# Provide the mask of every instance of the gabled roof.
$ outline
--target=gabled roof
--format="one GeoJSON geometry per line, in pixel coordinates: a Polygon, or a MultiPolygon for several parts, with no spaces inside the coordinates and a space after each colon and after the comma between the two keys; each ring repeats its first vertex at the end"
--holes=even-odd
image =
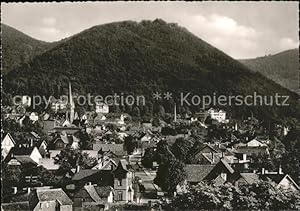
{"type": "Polygon", "coordinates": [[[249,184],[257,183],[259,180],[259,175],[258,175],[255,173],[240,173],[240,176],[249,184]]]}
{"type": "Polygon", "coordinates": [[[95,186],[96,191],[98,194],[100,198],[107,198],[113,190],[112,187],[108,186],[95,186]]]}
{"type": "Polygon", "coordinates": [[[45,201],[58,201],[60,205],[72,205],[73,203],[72,201],[67,195],[61,188],[56,188],[58,189],[40,189],[36,190],[36,193],[37,197],[40,202],[45,201]]]}
{"type": "Polygon", "coordinates": [[[187,181],[190,182],[200,182],[204,180],[207,175],[211,172],[216,165],[201,165],[193,164],[189,164],[185,166],[185,170],[187,174],[187,181]]]}
{"type": "Polygon", "coordinates": [[[262,174],[264,175],[260,175],[258,176],[262,179],[266,179],[268,178],[273,181],[277,184],[280,184],[282,180],[286,178],[287,179],[292,183],[294,184],[294,186],[298,189],[296,190],[300,190],[300,188],[298,184],[287,174],[262,174]]]}
{"type": "Polygon", "coordinates": [[[100,202],[98,203],[102,202],[102,201],[97,192],[94,186],[92,185],[88,185],[84,186],[84,188],[90,196],[95,202],[100,202]]]}
{"type": "Polygon", "coordinates": [[[72,180],[77,181],[81,180],[88,177],[98,173],[100,172],[100,170],[90,169],[83,169],[81,170],[75,174],[72,178],[72,180]]]}
{"type": "Polygon", "coordinates": [[[13,155],[26,155],[30,156],[35,147],[14,147],[11,151],[13,155]]]}
{"type": "Polygon", "coordinates": [[[118,171],[128,172],[127,165],[128,164],[126,160],[125,159],[121,159],[118,164],[117,167],[113,172],[120,172],[118,171]]]}
{"type": "Polygon", "coordinates": [[[14,145],[16,144],[16,143],[13,138],[11,134],[9,133],[7,133],[5,137],[4,137],[1,142],[2,144],[3,140],[7,139],[5,138],[7,137],[11,140],[14,145]]]}
{"type": "Polygon", "coordinates": [[[21,163],[22,164],[30,164],[28,163],[36,165],[38,164],[30,158],[31,157],[24,155],[26,156],[15,156],[15,159],[21,163]]]}
{"type": "Polygon", "coordinates": [[[54,159],[50,158],[40,158],[39,161],[39,165],[40,165],[49,170],[55,170],[59,169],[59,165],[54,163],[54,159]]]}

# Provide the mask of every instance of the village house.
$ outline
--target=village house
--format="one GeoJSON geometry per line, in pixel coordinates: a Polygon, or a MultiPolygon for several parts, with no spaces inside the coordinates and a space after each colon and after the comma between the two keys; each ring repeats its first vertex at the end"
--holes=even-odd
{"type": "Polygon", "coordinates": [[[95,104],[95,109],[96,113],[100,113],[104,114],[109,113],[109,106],[106,104],[102,102],[96,101],[95,104]]]}
{"type": "Polygon", "coordinates": [[[26,147],[23,146],[19,147],[14,147],[11,151],[10,157],[13,158],[17,159],[19,162],[24,163],[22,162],[32,161],[37,164],[38,163],[40,158],[42,158],[42,156],[39,151],[37,147],[26,147]]]}
{"type": "Polygon", "coordinates": [[[13,138],[10,133],[7,133],[3,140],[1,142],[1,154],[3,161],[6,158],[12,148],[15,147],[16,144],[13,138]]]}
{"type": "Polygon", "coordinates": [[[52,158],[43,158],[39,159],[39,161],[38,165],[40,166],[42,166],[46,169],[54,173],[59,169],[59,165],[57,164],[55,164],[55,160],[52,158]]]}
{"type": "Polygon", "coordinates": [[[60,133],[62,134],[56,134],[53,139],[52,144],[53,149],[57,150],[61,150],[66,148],[69,147],[76,149],[79,148],[79,139],[73,135],[64,133],[60,133]]]}
{"type": "Polygon", "coordinates": [[[232,178],[230,182],[234,185],[236,186],[240,186],[246,184],[250,184],[257,183],[260,181],[265,180],[269,180],[275,183],[278,188],[282,188],[291,190],[292,191],[300,191],[300,187],[299,186],[288,174],[284,174],[280,166],[277,172],[270,172],[262,168],[261,172],[258,172],[240,173],[236,175],[232,178]]]}
{"type": "Polygon", "coordinates": [[[109,204],[113,203],[113,188],[110,186],[105,186],[89,185],[85,185],[74,193],[73,200],[74,204],[73,205],[74,210],[80,210],[84,209],[85,210],[92,207],[98,210],[108,210],[109,206],[109,204]]]}
{"type": "Polygon", "coordinates": [[[34,211],[55,211],[59,210],[66,211],[72,211],[73,209],[73,203],[71,199],[68,196],[61,188],[56,188],[58,189],[38,189],[31,192],[31,195],[29,203],[30,209],[34,211]]]}
{"type": "Polygon", "coordinates": [[[133,172],[127,168],[128,163],[127,162],[126,160],[120,160],[118,165],[116,169],[113,171],[114,179],[114,183],[115,201],[119,201],[132,202],[133,200],[134,193],[133,186],[133,172]]]}
{"type": "Polygon", "coordinates": [[[39,120],[39,116],[37,112],[31,112],[29,116],[29,118],[33,123],[39,120]]]}
{"type": "Polygon", "coordinates": [[[210,119],[216,120],[220,123],[228,123],[228,120],[226,120],[226,112],[222,110],[217,110],[212,108],[207,111],[209,115],[212,118],[210,119]]]}
{"type": "Polygon", "coordinates": [[[124,146],[123,144],[99,144],[95,143],[97,144],[93,144],[93,150],[98,151],[104,152],[108,152],[108,151],[112,152],[117,155],[123,158],[127,157],[127,151],[125,151],[124,146]]]}
{"type": "Polygon", "coordinates": [[[113,187],[114,193],[114,201],[125,202],[133,201],[134,192],[133,187],[133,183],[134,175],[132,170],[128,169],[128,162],[122,158],[118,163],[116,168],[112,169],[103,169],[99,170],[93,169],[84,169],[80,170],[72,177],[72,181],[73,181],[76,187],[81,187],[84,185],[89,185],[96,184],[99,186],[109,186],[113,187]]]}
{"type": "Polygon", "coordinates": [[[187,177],[186,182],[191,185],[194,185],[199,183],[200,182],[205,181],[218,185],[224,184],[234,173],[235,172],[233,168],[223,159],[221,159],[217,164],[213,165],[206,165],[192,164],[186,165],[185,169],[187,173],[187,177]]]}

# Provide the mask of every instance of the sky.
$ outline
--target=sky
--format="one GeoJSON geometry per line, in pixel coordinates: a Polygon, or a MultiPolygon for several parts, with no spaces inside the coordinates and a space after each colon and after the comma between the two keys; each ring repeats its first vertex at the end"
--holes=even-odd
{"type": "Polygon", "coordinates": [[[143,20],[152,20],[160,18],[168,22],[177,23],[186,28],[197,36],[223,51],[234,58],[238,59],[245,58],[252,58],[276,53],[299,46],[299,41],[298,32],[299,28],[298,21],[298,2],[277,2],[273,1],[269,2],[215,2],[210,1],[206,2],[88,2],[40,3],[1,3],[2,15],[1,13],[2,22],[21,31],[26,34],[34,38],[45,41],[57,41],[82,31],[93,26],[117,21],[130,20],[138,21],[143,20]]]}

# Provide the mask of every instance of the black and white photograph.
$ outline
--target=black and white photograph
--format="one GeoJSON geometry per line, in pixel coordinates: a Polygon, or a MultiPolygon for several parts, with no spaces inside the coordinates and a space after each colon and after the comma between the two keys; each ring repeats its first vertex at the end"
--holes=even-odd
{"type": "Polygon", "coordinates": [[[134,211],[263,210],[300,210],[300,80],[299,57],[299,1],[110,1],[26,2],[1,2],[1,211],[134,211]]]}

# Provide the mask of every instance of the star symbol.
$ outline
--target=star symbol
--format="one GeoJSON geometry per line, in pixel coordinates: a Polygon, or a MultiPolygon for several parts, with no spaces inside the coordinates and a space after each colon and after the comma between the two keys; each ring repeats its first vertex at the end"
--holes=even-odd
{"type": "Polygon", "coordinates": [[[156,92],[151,95],[153,95],[153,99],[158,100],[162,98],[161,95],[161,93],[157,92],[156,92]]]}
{"type": "Polygon", "coordinates": [[[172,98],[172,93],[168,92],[167,92],[165,93],[164,94],[164,99],[169,100],[172,98]]]}

